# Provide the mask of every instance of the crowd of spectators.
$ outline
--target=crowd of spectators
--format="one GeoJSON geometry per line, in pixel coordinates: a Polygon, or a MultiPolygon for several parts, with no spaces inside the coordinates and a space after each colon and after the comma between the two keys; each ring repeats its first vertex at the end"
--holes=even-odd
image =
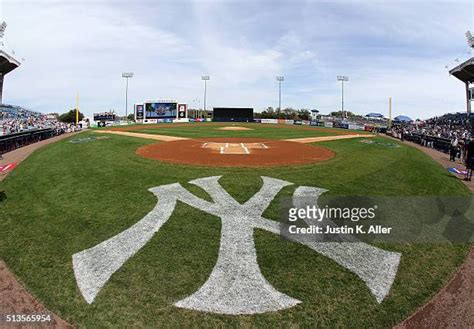
{"type": "Polygon", "coordinates": [[[58,114],[44,114],[32,111],[16,106],[0,104],[0,160],[3,154],[33,143],[69,132],[75,132],[78,128],[73,124],[69,124],[58,121],[58,114]]]}
{"type": "Polygon", "coordinates": [[[427,120],[401,124],[396,124],[387,132],[392,136],[399,139],[412,141],[420,144],[426,147],[437,149],[444,152],[449,153],[450,161],[454,161],[459,160],[466,164],[468,172],[468,179],[470,180],[472,173],[472,168],[474,165],[473,151],[474,139],[474,115],[469,115],[466,113],[457,113],[455,114],[447,114],[440,117],[435,117],[427,120]]]}
{"type": "Polygon", "coordinates": [[[28,110],[20,107],[8,105],[0,105],[0,136],[33,130],[50,128],[54,129],[56,136],[65,132],[69,132],[74,130],[74,126],[59,122],[56,115],[48,115],[28,110]]]}
{"type": "MultiPolygon", "coordinates": [[[[472,133],[474,116],[469,120],[468,115],[466,114],[456,113],[458,114],[448,114],[441,117],[436,117],[423,121],[418,121],[410,123],[398,124],[394,124],[390,130],[393,137],[403,139],[414,134],[429,137],[434,137],[451,141],[452,139],[465,140],[469,140],[472,133]]],[[[429,144],[424,146],[432,147],[429,144]]]]}

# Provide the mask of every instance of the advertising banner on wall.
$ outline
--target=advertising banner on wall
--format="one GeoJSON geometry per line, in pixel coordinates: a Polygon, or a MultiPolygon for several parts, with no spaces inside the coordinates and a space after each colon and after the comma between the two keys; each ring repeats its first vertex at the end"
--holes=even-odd
{"type": "Polygon", "coordinates": [[[187,117],[187,104],[178,104],[178,117],[179,119],[183,119],[187,117]]]}
{"type": "Polygon", "coordinates": [[[333,123],[331,122],[324,122],[324,127],[328,127],[332,128],[333,127],[333,123]]]}
{"type": "Polygon", "coordinates": [[[348,129],[355,130],[364,130],[364,126],[357,124],[348,124],[348,129]]]}
{"type": "Polygon", "coordinates": [[[261,123],[270,124],[277,124],[278,122],[278,120],[276,119],[263,119],[262,117],[261,122],[261,123]]]}

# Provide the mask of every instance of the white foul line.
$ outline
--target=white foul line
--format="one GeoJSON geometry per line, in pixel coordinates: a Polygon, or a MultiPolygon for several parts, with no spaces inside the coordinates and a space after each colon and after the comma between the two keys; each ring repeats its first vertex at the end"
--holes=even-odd
{"type": "Polygon", "coordinates": [[[2,172],[6,171],[13,165],[9,164],[8,165],[1,169],[1,173],[2,172]]]}
{"type": "Polygon", "coordinates": [[[244,150],[246,154],[249,154],[250,153],[247,147],[242,143],[240,143],[241,146],[244,150]]]}

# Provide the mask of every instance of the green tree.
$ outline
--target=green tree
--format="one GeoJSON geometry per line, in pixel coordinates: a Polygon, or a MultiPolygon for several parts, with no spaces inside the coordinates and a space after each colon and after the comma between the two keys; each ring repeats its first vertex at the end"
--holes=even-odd
{"type": "Polygon", "coordinates": [[[268,107],[266,110],[262,111],[261,116],[261,118],[274,118],[275,116],[275,112],[273,108],[274,107],[268,107]]]}
{"type": "Polygon", "coordinates": [[[298,111],[298,117],[302,120],[310,120],[310,111],[307,109],[301,109],[299,110],[298,111]]]}
{"type": "Polygon", "coordinates": [[[293,120],[297,119],[297,111],[294,109],[290,107],[291,108],[285,108],[283,111],[283,112],[285,119],[293,119],[293,120]]]}
{"type": "MultiPolygon", "coordinates": [[[[60,122],[69,123],[75,123],[76,121],[76,111],[77,110],[73,109],[68,112],[64,113],[59,116],[59,120],[60,122]]],[[[79,110],[79,121],[81,121],[84,117],[84,116],[79,110]]]]}

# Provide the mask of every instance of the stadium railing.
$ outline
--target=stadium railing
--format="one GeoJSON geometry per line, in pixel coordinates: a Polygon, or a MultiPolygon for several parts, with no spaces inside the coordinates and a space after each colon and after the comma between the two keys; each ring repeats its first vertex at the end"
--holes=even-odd
{"type": "Polygon", "coordinates": [[[426,146],[429,144],[432,145],[432,148],[445,153],[449,153],[450,145],[450,140],[446,138],[444,138],[432,136],[416,133],[412,133],[408,134],[404,134],[403,136],[404,140],[406,140],[418,144],[426,146]]]}
{"type": "Polygon", "coordinates": [[[56,130],[51,128],[34,130],[4,135],[0,136],[0,155],[14,150],[21,147],[40,141],[46,139],[59,135],[56,130]]]}

